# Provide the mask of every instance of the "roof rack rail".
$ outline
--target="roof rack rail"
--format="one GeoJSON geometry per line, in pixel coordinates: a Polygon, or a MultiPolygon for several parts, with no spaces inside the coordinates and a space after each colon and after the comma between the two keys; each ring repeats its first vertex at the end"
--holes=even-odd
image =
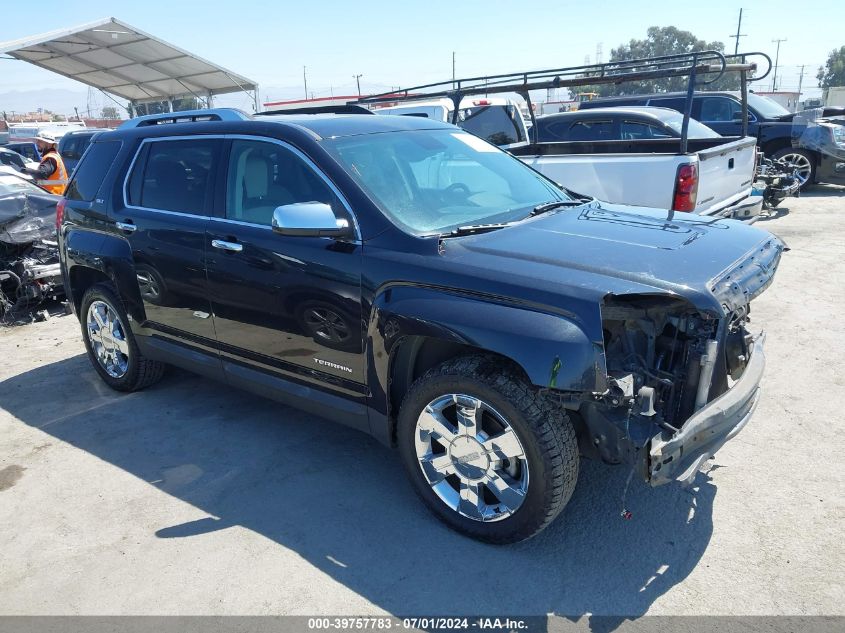
{"type": "Polygon", "coordinates": [[[250,115],[238,109],[232,108],[214,108],[162,113],[140,116],[126,121],[117,129],[128,129],[163,124],[205,121],[234,121],[251,120],[250,115]]]}
{"type": "Polygon", "coordinates": [[[535,90],[623,83],[657,78],[688,77],[686,104],[683,115],[681,152],[686,154],[689,120],[691,115],[693,94],[696,87],[712,84],[727,73],[739,73],[743,107],[743,137],[748,134],[747,84],[767,77],[773,66],[771,58],[763,52],[728,54],[713,50],[691,52],[562,68],[455,79],[421,85],[363,97],[348,104],[369,105],[422,100],[436,98],[448,98],[453,102],[452,123],[457,126],[461,100],[467,95],[513,93],[521,95],[526,102],[533,127],[536,131],[536,119],[530,92],[535,90]],[[758,75],[759,66],[755,58],[760,58],[767,66],[764,73],[758,75]]]}
{"type": "Polygon", "coordinates": [[[294,114],[375,114],[370,110],[360,105],[348,104],[342,105],[310,106],[305,106],[294,108],[268,110],[256,113],[255,116],[285,115],[294,114]]]}
{"type": "Polygon", "coordinates": [[[658,78],[697,75],[696,81],[698,85],[711,84],[728,72],[753,72],[757,70],[757,63],[747,61],[749,56],[761,56],[770,64],[765,74],[749,79],[756,82],[767,76],[771,67],[771,60],[763,53],[744,53],[732,55],[713,50],[686,53],[552,69],[456,79],[393,90],[389,92],[362,97],[349,104],[375,104],[388,102],[430,99],[436,97],[446,97],[454,100],[458,96],[477,94],[492,94],[508,92],[524,93],[530,90],[612,84],[658,78]],[[738,59],[739,63],[728,62],[738,59]]]}

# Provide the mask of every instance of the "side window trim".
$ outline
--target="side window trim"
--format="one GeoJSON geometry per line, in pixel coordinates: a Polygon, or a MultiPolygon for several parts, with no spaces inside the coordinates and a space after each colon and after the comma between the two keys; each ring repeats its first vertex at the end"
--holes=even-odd
{"type": "MultiPolygon", "coordinates": [[[[313,173],[325,183],[338,199],[352,220],[352,225],[355,231],[355,240],[359,241],[361,234],[357,218],[346,198],[332,180],[317,165],[309,156],[296,147],[289,143],[275,138],[241,134],[231,134],[223,136],[227,141],[236,140],[245,140],[263,142],[278,145],[290,151],[299,158],[311,169],[313,173]]],[[[211,216],[220,221],[254,227],[261,227],[268,230],[272,230],[272,228],[264,224],[253,223],[230,219],[225,217],[225,207],[223,218],[217,215],[211,216]]],[[[228,183],[228,168],[224,167],[224,171],[221,178],[224,182],[228,183]]],[[[231,151],[231,143],[224,151],[227,159],[226,165],[228,165],[229,152],[231,151]]],[[[224,188],[223,200],[225,205],[226,192],[224,188]]]]}
{"type": "MultiPolygon", "coordinates": [[[[130,204],[128,195],[129,183],[137,161],[141,155],[145,145],[157,142],[203,139],[208,140],[213,139],[223,141],[224,145],[221,149],[220,163],[222,171],[216,172],[221,175],[220,181],[228,178],[227,167],[228,161],[224,162],[224,158],[228,159],[231,143],[233,139],[260,141],[279,145],[291,151],[303,161],[332,191],[341,203],[352,220],[352,224],[355,230],[355,239],[360,240],[360,227],[356,216],[346,198],[332,180],[303,152],[289,143],[275,138],[243,134],[227,135],[186,135],[146,138],[141,141],[130,163],[123,181],[122,192],[124,208],[135,209],[175,215],[212,218],[221,221],[240,225],[263,228],[269,230],[273,230],[267,225],[233,220],[220,216],[217,209],[213,208],[201,215],[185,212],[160,209],[130,204]]],[[[212,207],[216,206],[218,198],[216,186],[211,193],[212,207]]],[[[225,194],[222,199],[225,206],[225,194]]]]}
{"type": "MultiPolygon", "coordinates": [[[[124,208],[141,210],[173,215],[186,216],[190,216],[200,218],[209,218],[213,217],[213,211],[206,210],[204,214],[199,214],[183,211],[176,211],[130,204],[128,195],[129,187],[129,181],[134,171],[135,165],[142,153],[146,145],[158,142],[190,140],[214,140],[225,141],[226,135],[183,135],[179,136],[173,136],[146,138],[141,141],[129,165],[123,184],[122,191],[124,208]]],[[[213,192],[206,191],[205,199],[206,201],[205,206],[208,207],[207,203],[210,195],[213,201],[214,196],[213,192]]],[[[146,171],[146,164],[144,168],[146,171]]]]}

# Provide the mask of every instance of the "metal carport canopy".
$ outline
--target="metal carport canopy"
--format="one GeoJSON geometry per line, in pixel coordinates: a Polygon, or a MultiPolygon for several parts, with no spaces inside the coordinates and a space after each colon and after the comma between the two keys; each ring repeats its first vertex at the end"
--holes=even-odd
{"type": "Polygon", "coordinates": [[[205,100],[210,106],[212,96],[236,92],[244,92],[251,96],[257,109],[258,103],[258,85],[253,81],[146,33],[114,18],[106,18],[96,22],[12,41],[0,43],[0,53],[19,59],[136,103],[163,101],[192,96],[205,100]]]}

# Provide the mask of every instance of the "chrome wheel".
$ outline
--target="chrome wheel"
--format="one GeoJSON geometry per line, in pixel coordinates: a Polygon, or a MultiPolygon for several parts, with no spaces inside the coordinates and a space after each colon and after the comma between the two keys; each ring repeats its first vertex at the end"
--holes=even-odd
{"type": "Polygon", "coordinates": [[[804,184],[810,177],[812,173],[812,163],[808,157],[802,154],[794,153],[788,153],[780,157],[780,159],[792,165],[801,184],[804,184]]]}
{"type": "Polygon", "coordinates": [[[339,315],[333,311],[323,307],[314,307],[307,310],[304,315],[304,320],[307,327],[313,334],[312,335],[329,342],[334,343],[341,343],[348,339],[350,332],[349,327],[344,319],[339,315]]]}
{"type": "Polygon", "coordinates": [[[487,403],[477,398],[462,394],[448,394],[431,401],[417,419],[415,441],[416,456],[422,473],[436,495],[448,506],[462,516],[478,521],[491,522],[505,519],[517,511],[525,499],[529,482],[528,464],[524,449],[515,431],[503,416],[487,403]]]}
{"type": "Polygon", "coordinates": [[[160,300],[161,296],[161,288],[155,275],[150,271],[142,269],[136,272],[136,277],[139,284],[140,293],[143,298],[154,303],[160,300]]]}
{"type": "Polygon", "coordinates": [[[126,335],[126,330],[115,310],[104,301],[96,300],[89,307],[87,313],[87,335],[92,350],[100,365],[108,375],[114,378],[121,378],[127,373],[129,361],[129,347],[126,335]]]}

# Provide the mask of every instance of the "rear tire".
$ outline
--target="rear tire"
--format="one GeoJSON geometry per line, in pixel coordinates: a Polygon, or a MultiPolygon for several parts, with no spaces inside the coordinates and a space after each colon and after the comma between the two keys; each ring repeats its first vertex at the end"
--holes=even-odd
{"type": "Polygon", "coordinates": [[[129,325],[129,320],[122,303],[111,284],[101,283],[93,286],[86,291],[81,302],[80,319],[84,343],[91,363],[104,382],[115,390],[129,392],[140,390],[155,383],[163,376],[165,364],[142,356],[129,325]]]}
{"type": "Polygon", "coordinates": [[[479,540],[497,544],[513,543],[530,538],[545,528],[562,510],[574,491],[579,470],[579,453],[574,429],[566,415],[494,356],[473,356],[452,359],[428,371],[412,385],[401,406],[397,433],[401,458],[415,490],[432,512],[451,528],[479,540]]]}

